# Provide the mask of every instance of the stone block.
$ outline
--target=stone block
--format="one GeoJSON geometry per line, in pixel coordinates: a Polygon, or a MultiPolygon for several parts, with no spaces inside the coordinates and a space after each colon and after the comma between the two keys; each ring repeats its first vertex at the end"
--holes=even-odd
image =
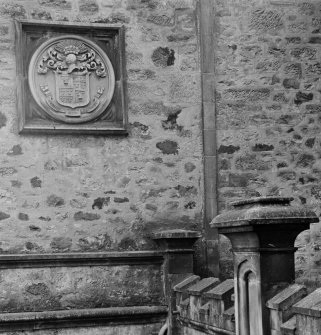
{"type": "Polygon", "coordinates": [[[209,302],[210,310],[210,323],[219,328],[224,328],[224,319],[223,315],[225,311],[232,307],[233,307],[234,303],[231,299],[232,295],[234,292],[234,279],[228,279],[218,285],[212,289],[208,291],[203,294],[204,300],[209,302]]]}
{"type": "Polygon", "coordinates": [[[299,302],[293,306],[293,310],[296,315],[296,325],[298,334],[303,335],[320,334],[321,326],[321,288],[316,290],[303,299],[299,302]]]}
{"type": "Polygon", "coordinates": [[[210,278],[205,278],[201,280],[192,286],[187,289],[187,292],[189,296],[190,320],[191,319],[195,321],[199,321],[199,311],[204,302],[203,294],[207,291],[218,285],[220,281],[219,280],[218,278],[208,277],[210,278]]]}
{"type": "Polygon", "coordinates": [[[296,335],[296,317],[293,317],[281,325],[281,332],[278,332],[280,333],[276,335],[296,335]]]}
{"type": "Polygon", "coordinates": [[[253,29],[260,32],[272,30],[278,30],[282,28],[284,24],[283,21],[282,16],[279,11],[275,10],[270,10],[266,8],[259,8],[261,9],[256,9],[251,12],[250,17],[250,26],[249,24],[250,29],[253,29]]]}
{"type": "Polygon", "coordinates": [[[254,89],[229,89],[223,92],[223,99],[228,100],[236,100],[252,102],[264,101],[268,99],[270,96],[270,89],[266,88],[257,89],[253,88],[254,89]]]}
{"type": "Polygon", "coordinates": [[[276,295],[271,299],[267,302],[267,306],[270,310],[270,320],[271,328],[280,332],[282,324],[289,320],[293,315],[292,306],[308,294],[305,286],[295,284],[290,286],[289,286],[276,295]]]}
{"type": "Polygon", "coordinates": [[[187,305],[183,302],[187,302],[189,306],[189,297],[187,291],[187,289],[191,286],[195,285],[200,279],[200,277],[195,275],[192,275],[173,287],[173,289],[175,293],[175,298],[176,308],[182,316],[183,312],[186,317],[187,314],[186,309],[186,307],[184,311],[184,307],[187,305]]]}

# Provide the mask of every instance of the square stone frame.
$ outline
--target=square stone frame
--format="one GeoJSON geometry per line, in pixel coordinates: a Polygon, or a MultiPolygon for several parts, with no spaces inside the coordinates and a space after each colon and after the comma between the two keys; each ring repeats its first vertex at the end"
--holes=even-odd
{"type": "Polygon", "coordinates": [[[122,24],[90,24],[62,22],[50,22],[48,23],[35,20],[15,20],[17,78],[16,76],[17,92],[17,105],[19,128],[19,134],[66,134],[89,135],[127,135],[128,114],[127,111],[127,82],[125,58],[125,30],[122,24]],[[115,121],[111,121],[103,120],[104,112],[100,118],[86,123],[70,124],[57,121],[50,118],[37,104],[31,94],[28,82],[28,71],[29,63],[34,52],[45,42],[50,38],[70,34],[76,35],[82,37],[92,40],[100,46],[110,59],[115,73],[115,91],[111,102],[106,111],[113,105],[116,114],[115,121]]]}

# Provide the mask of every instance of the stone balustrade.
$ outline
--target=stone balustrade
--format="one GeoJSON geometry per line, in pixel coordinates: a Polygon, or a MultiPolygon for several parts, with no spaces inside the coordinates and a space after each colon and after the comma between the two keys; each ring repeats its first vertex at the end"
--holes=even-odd
{"type": "Polygon", "coordinates": [[[235,334],[234,307],[234,303],[231,298],[234,292],[234,279],[229,279],[222,282],[217,278],[212,277],[201,279],[197,276],[191,276],[175,286],[174,290],[176,298],[176,310],[178,322],[181,326],[181,330],[183,334],[188,334],[193,330],[199,332],[194,334],[235,334]]]}
{"type": "MultiPolygon", "coordinates": [[[[202,279],[198,276],[192,275],[181,282],[174,287],[176,312],[174,311],[178,325],[178,335],[200,335],[204,334],[219,335],[236,335],[235,320],[234,293],[234,279],[229,279],[221,282],[216,278],[211,277],[202,279]]],[[[308,295],[306,287],[298,284],[292,284],[287,287],[275,295],[267,301],[266,306],[269,311],[270,335],[316,335],[321,334],[321,288],[316,290],[308,295]]]]}

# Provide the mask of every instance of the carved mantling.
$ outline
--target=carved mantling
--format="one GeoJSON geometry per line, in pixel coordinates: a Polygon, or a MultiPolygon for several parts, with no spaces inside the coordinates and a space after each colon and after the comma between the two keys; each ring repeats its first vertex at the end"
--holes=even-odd
{"type": "MultiPolygon", "coordinates": [[[[34,99],[41,108],[52,118],[58,121],[66,123],[80,123],[92,121],[101,115],[109,104],[113,96],[115,85],[115,76],[112,64],[106,54],[101,50],[99,46],[88,40],[78,36],[70,35],[60,37],[51,39],[39,47],[32,57],[29,68],[29,86],[34,99]]],[[[114,117],[110,114],[110,118],[114,117]]]]}

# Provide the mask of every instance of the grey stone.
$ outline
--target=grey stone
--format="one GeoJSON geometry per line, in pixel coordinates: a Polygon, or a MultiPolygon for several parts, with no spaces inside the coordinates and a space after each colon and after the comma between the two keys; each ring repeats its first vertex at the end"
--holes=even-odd
{"type": "Polygon", "coordinates": [[[8,156],[15,156],[23,154],[22,149],[20,145],[14,145],[7,153],[8,156]]]}
{"type": "Polygon", "coordinates": [[[163,154],[168,155],[174,155],[178,154],[178,143],[174,141],[168,140],[167,140],[163,142],[158,142],[156,145],[157,148],[162,151],[163,154]]]}
{"type": "Polygon", "coordinates": [[[19,213],[18,218],[19,220],[24,221],[29,221],[29,217],[28,214],[23,213],[19,213]]]}
{"type": "Polygon", "coordinates": [[[80,211],[74,214],[74,220],[78,221],[82,220],[87,221],[91,221],[98,220],[100,219],[100,215],[95,213],[92,213],[80,211]]]}
{"type": "Polygon", "coordinates": [[[53,194],[47,197],[47,205],[50,207],[59,207],[64,205],[65,203],[64,199],[61,197],[57,196],[53,194]]]}
{"type": "Polygon", "coordinates": [[[34,177],[30,179],[30,182],[33,188],[41,188],[42,184],[41,178],[40,180],[38,177],[34,177]]]}

